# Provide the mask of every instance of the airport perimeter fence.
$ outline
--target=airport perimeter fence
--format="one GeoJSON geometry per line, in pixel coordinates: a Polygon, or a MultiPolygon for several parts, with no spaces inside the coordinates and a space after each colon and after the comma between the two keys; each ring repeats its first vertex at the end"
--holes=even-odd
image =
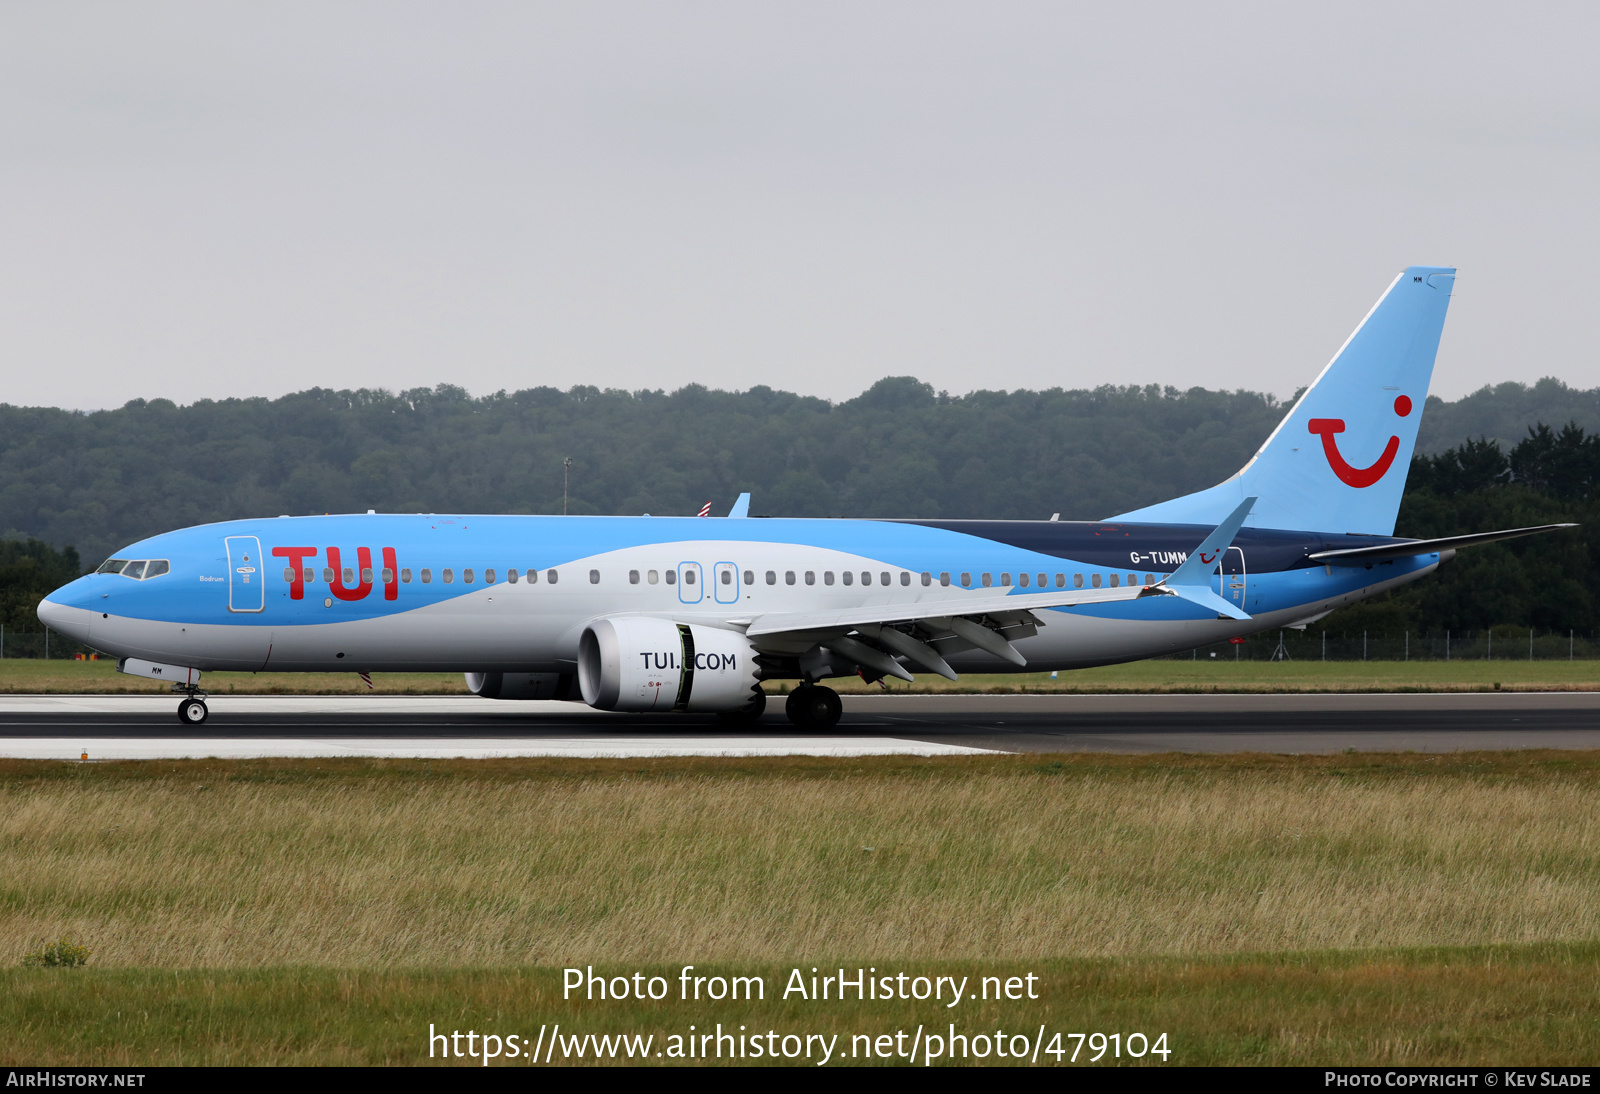
{"type": "Polygon", "coordinates": [[[0,659],[36,659],[69,660],[94,656],[102,658],[106,656],[85,645],[47,628],[36,631],[26,631],[0,625],[0,659]]]}
{"type": "Polygon", "coordinates": [[[1162,659],[1178,660],[1407,661],[1478,661],[1581,660],[1600,659],[1600,635],[1590,632],[1540,630],[1512,625],[1483,630],[1430,633],[1410,632],[1298,630],[1288,629],[1267,631],[1238,641],[1218,643],[1170,655],[1162,659]]]}

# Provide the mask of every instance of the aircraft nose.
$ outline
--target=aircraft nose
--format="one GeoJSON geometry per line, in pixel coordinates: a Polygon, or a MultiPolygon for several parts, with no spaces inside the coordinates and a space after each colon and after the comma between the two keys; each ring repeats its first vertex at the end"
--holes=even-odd
{"type": "Polygon", "coordinates": [[[87,643],[90,635],[91,619],[89,582],[87,578],[81,578],[51,593],[40,602],[36,610],[37,616],[46,627],[72,638],[77,641],[87,643]]]}
{"type": "Polygon", "coordinates": [[[41,600],[36,609],[37,616],[44,625],[59,630],[61,623],[65,621],[68,611],[67,607],[52,598],[56,595],[52,594],[41,600]]]}

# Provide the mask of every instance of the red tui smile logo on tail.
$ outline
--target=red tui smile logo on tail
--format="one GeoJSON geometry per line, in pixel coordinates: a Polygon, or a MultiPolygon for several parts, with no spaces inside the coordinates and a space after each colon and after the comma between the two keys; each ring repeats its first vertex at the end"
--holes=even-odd
{"type": "MultiPolygon", "coordinates": [[[[1351,487],[1366,488],[1381,480],[1391,467],[1400,445],[1400,438],[1392,435],[1379,459],[1366,468],[1352,467],[1339,452],[1335,435],[1345,430],[1345,421],[1341,419],[1316,418],[1309,421],[1308,432],[1321,436],[1324,453],[1331,468],[1340,480],[1351,487]]],[[[1408,416],[1412,408],[1412,401],[1402,394],[1394,400],[1394,412],[1401,417],[1408,416]]]]}

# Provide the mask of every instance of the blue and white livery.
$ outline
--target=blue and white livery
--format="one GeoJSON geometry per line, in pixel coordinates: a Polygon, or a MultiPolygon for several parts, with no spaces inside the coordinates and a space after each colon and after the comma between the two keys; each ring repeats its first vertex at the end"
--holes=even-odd
{"type": "Polygon", "coordinates": [[[755,719],[764,709],[763,679],[796,679],[786,712],[797,725],[831,726],[841,712],[828,678],[1055,670],[1137,660],[1271,628],[1300,627],[1341,606],[1420,578],[1464,547],[1565,525],[1428,541],[1397,540],[1392,534],[1454,279],[1453,269],[1415,266],[1402,272],[1249,463],[1230,479],[1204,491],[1097,522],[942,520],[809,520],[748,517],[748,494],[723,518],[375,514],[241,520],[169,532],[131,545],[91,574],[55,591],[38,609],[46,625],[117,657],[122,671],[174,681],[183,721],[196,725],[208,716],[200,681],[203,671],[462,671],[476,694],[501,699],[576,697],[605,710],[705,712],[755,719]]]}

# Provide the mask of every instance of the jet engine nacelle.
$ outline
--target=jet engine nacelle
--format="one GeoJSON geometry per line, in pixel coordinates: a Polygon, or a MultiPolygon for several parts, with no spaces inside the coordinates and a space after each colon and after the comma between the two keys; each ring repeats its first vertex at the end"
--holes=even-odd
{"type": "Polygon", "coordinates": [[[633,616],[599,619],[585,629],[579,641],[578,678],[583,700],[596,708],[612,711],[657,711],[728,712],[748,706],[758,682],[754,648],[740,632],[698,624],[681,624],[667,619],[633,616]]]}
{"type": "Polygon", "coordinates": [[[485,672],[464,674],[469,692],[480,697],[505,700],[559,700],[575,698],[574,680],[570,674],[485,672]]]}

